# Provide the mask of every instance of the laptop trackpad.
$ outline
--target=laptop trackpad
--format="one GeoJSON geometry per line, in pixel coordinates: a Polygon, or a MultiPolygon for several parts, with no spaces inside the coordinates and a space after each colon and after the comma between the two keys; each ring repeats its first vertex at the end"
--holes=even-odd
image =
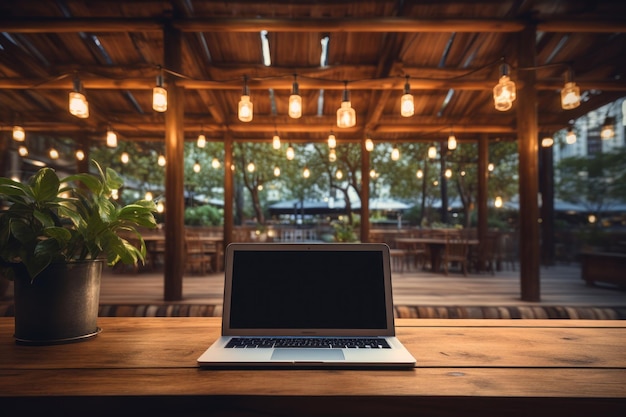
{"type": "Polygon", "coordinates": [[[309,349],[305,348],[283,349],[278,348],[274,350],[270,360],[309,361],[307,362],[315,361],[338,360],[345,360],[344,355],[341,349],[309,349]]]}

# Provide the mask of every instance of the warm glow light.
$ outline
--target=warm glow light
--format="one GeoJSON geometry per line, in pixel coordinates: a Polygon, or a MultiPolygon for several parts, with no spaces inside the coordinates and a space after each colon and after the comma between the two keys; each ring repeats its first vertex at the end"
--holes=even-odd
{"type": "Polygon", "coordinates": [[[343,99],[340,107],[337,111],[337,126],[341,128],[347,128],[355,126],[356,122],[356,114],[355,110],[351,107],[351,103],[349,99],[349,93],[347,89],[347,82],[345,82],[346,86],[343,93],[343,99]]]}
{"type": "Polygon", "coordinates": [[[19,146],[18,150],[18,154],[22,157],[24,157],[28,156],[28,150],[26,146],[19,146]]]}
{"type": "Polygon", "coordinates": [[[343,177],[343,173],[342,171],[338,169],[336,172],[335,177],[336,175],[336,179],[341,180],[343,177]]]}
{"type": "Polygon", "coordinates": [[[563,89],[561,91],[561,100],[562,108],[566,110],[573,109],[580,105],[580,90],[576,83],[572,82],[566,82],[563,89]]]}
{"type": "Polygon", "coordinates": [[[566,137],[566,143],[569,144],[573,144],[576,142],[577,138],[575,133],[573,129],[570,127],[567,132],[566,137]]]}
{"type": "Polygon", "coordinates": [[[286,158],[289,160],[293,160],[295,156],[295,152],[293,147],[290,145],[289,145],[286,151],[286,158]]]}
{"type": "Polygon", "coordinates": [[[423,175],[423,171],[420,169],[419,168],[416,172],[416,176],[418,179],[422,179],[424,174],[423,175]]]}
{"type": "Polygon", "coordinates": [[[164,155],[160,155],[158,156],[158,160],[157,162],[159,166],[165,166],[166,164],[166,159],[164,155]]]}
{"type": "Polygon", "coordinates": [[[195,173],[199,173],[201,170],[201,166],[198,161],[196,161],[193,166],[193,170],[195,173]]]}
{"type": "Polygon", "coordinates": [[[277,165],[276,165],[273,172],[276,177],[280,176],[281,172],[280,167],[277,165]]]}
{"type": "Polygon", "coordinates": [[[111,190],[111,198],[115,200],[118,200],[119,198],[119,191],[118,189],[115,189],[111,190]]]}
{"type": "Polygon", "coordinates": [[[495,109],[501,111],[507,111],[512,107],[512,103],[516,98],[516,90],[515,83],[509,79],[508,72],[509,68],[507,64],[503,64],[501,67],[501,76],[497,85],[493,89],[493,94],[495,109]]]}
{"type": "Polygon", "coordinates": [[[80,161],[83,161],[85,157],[85,154],[83,150],[81,149],[77,149],[75,153],[76,159],[80,161]]]}
{"type": "Polygon", "coordinates": [[[391,158],[394,162],[395,161],[399,160],[400,156],[400,152],[397,146],[394,146],[391,153],[391,158]]]}
{"type": "Polygon", "coordinates": [[[328,143],[328,147],[332,149],[336,147],[336,138],[334,134],[332,133],[330,133],[327,141],[328,143]]]}
{"type": "Polygon", "coordinates": [[[163,202],[159,201],[157,204],[157,212],[159,213],[163,213],[165,209],[163,202]]]}
{"type": "Polygon", "coordinates": [[[603,140],[607,140],[613,138],[615,135],[614,127],[615,121],[616,120],[612,117],[606,117],[606,118],[601,130],[600,135],[603,140]]]}
{"type": "Polygon", "coordinates": [[[277,150],[280,149],[281,145],[281,143],[280,138],[278,134],[276,134],[273,136],[272,143],[273,149],[277,150]]]}
{"type": "Polygon", "coordinates": [[[211,164],[212,166],[212,168],[216,169],[220,168],[221,164],[219,160],[215,157],[214,157],[211,164]]]}
{"type": "Polygon", "coordinates": [[[414,98],[412,94],[410,94],[410,86],[408,80],[410,76],[406,76],[406,81],[403,94],[401,98],[401,116],[406,117],[410,117],[414,115],[414,98]]]}
{"type": "Polygon", "coordinates": [[[497,196],[494,201],[494,206],[497,208],[501,208],[503,205],[503,201],[501,197],[499,196],[497,196]]]}
{"type": "Polygon", "coordinates": [[[545,148],[553,146],[554,141],[552,137],[546,137],[542,139],[541,145],[545,148]]]}
{"type": "Polygon", "coordinates": [[[167,109],[167,91],[165,88],[157,86],[153,88],[153,110],[160,112],[165,112],[167,109]]]}
{"type": "Polygon", "coordinates": [[[337,157],[335,149],[330,149],[329,152],[329,161],[331,162],[335,162],[337,159],[337,157]]]}
{"type": "Polygon", "coordinates": [[[302,114],[302,98],[299,93],[299,88],[298,84],[296,80],[296,76],[294,74],[294,81],[291,94],[289,98],[288,111],[288,115],[292,118],[300,118],[302,114]]]}
{"type": "Polygon", "coordinates": [[[69,92],[69,112],[73,115],[79,118],[89,118],[89,108],[88,103],[84,95],[78,92],[69,92]]]}
{"type": "Polygon", "coordinates": [[[108,130],[107,128],[106,139],[106,143],[107,147],[115,148],[118,144],[117,138],[117,134],[112,130],[109,128],[108,130]]]}
{"type": "Polygon", "coordinates": [[[455,150],[457,147],[457,141],[455,136],[453,135],[455,134],[450,134],[449,138],[448,136],[448,141],[447,145],[449,150],[455,150]]]}
{"type": "Polygon", "coordinates": [[[596,223],[597,219],[597,217],[593,214],[589,214],[588,217],[588,222],[592,224],[596,223]]]}
{"type": "Polygon", "coordinates": [[[428,150],[428,158],[433,159],[435,159],[437,156],[437,150],[435,146],[430,146],[428,150]]]}
{"type": "Polygon", "coordinates": [[[123,152],[120,157],[121,162],[125,164],[127,164],[129,162],[130,158],[129,154],[127,152],[123,152]]]}
{"type": "Polygon", "coordinates": [[[249,162],[247,166],[247,170],[252,173],[253,172],[256,170],[256,166],[255,165],[253,161],[249,162]]]}
{"type": "Polygon", "coordinates": [[[376,171],[374,170],[376,169],[371,169],[370,172],[370,178],[375,178],[373,179],[377,178],[378,175],[376,171]]]}
{"type": "Polygon", "coordinates": [[[452,177],[452,170],[448,168],[448,169],[445,170],[444,175],[448,179],[452,177]]]}
{"type": "Polygon", "coordinates": [[[21,142],[25,140],[25,132],[23,127],[17,125],[13,127],[12,134],[12,138],[16,141],[17,141],[21,142]]]}
{"type": "Polygon", "coordinates": [[[59,158],[59,154],[57,150],[55,148],[51,148],[49,151],[49,157],[54,160],[58,159],[59,158]]]}
{"type": "Polygon", "coordinates": [[[148,201],[152,201],[153,199],[153,194],[149,191],[148,190],[145,194],[144,199],[148,201]]]}
{"type": "Polygon", "coordinates": [[[308,167],[305,167],[303,171],[303,174],[302,174],[304,178],[309,178],[311,174],[311,173],[308,167]]]}
{"type": "Polygon", "coordinates": [[[252,121],[253,117],[253,104],[250,100],[250,95],[242,95],[238,107],[238,116],[240,121],[244,122],[248,122],[252,121]]]}
{"type": "Polygon", "coordinates": [[[202,148],[204,148],[206,145],[206,138],[204,134],[199,134],[199,135],[197,139],[197,147],[202,148]]]}
{"type": "Polygon", "coordinates": [[[487,168],[489,172],[490,172],[494,171],[495,167],[493,163],[489,163],[487,168]]]}
{"type": "Polygon", "coordinates": [[[372,140],[373,139],[367,138],[365,141],[365,147],[368,152],[371,152],[374,148],[374,144],[372,140]]]}

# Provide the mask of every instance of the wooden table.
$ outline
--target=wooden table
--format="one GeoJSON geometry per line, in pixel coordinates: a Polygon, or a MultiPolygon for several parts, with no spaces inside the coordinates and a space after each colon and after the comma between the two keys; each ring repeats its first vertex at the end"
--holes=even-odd
{"type": "Polygon", "coordinates": [[[104,329],[95,339],[77,344],[37,347],[16,345],[12,337],[13,323],[12,318],[0,318],[0,410],[19,410],[19,415],[54,414],[54,408],[60,405],[63,415],[91,416],[128,414],[129,409],[142,416],[166,415],[317,416],[411,416],[418,415],[441,416],[619,416],[626,416],[626,321],[397,319],[397,335],[417,359],[417,366],[409,370],[210,370],[197,368],[196,359],[219,334],[221,318],[99,318],[99,325],[104,329]]]}
{"type": "MultiPolygon", "coordinates": [[[[428,246],[430,255],[431,272],[440,272],[441,268],[441,254],[449,240],[444,237],[406,237],[404,238],[398,238],[394,240],[399,246],[406,245],[424,244],[428,246]]],[[[479,245],[479,239],[465,239],[465,242],[469,245],[479,245]]]]}

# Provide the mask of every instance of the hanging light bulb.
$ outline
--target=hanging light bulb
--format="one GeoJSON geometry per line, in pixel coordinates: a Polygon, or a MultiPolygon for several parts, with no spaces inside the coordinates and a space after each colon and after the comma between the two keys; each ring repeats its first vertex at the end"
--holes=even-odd
{"type": "Polygon", "coordinates": [[[400,152],[397,146],[394,146],[391,153],[391,159],[394,161],[398,161],[400,157],[400,152]]]}
{"type": "Polygon", "coordinates": [[[165,166],[166,164],[166,159],[164,155],[160,154],[158,157],[158,161],[157,162],[159,166],[165,166]]]}
{"type": "Polygon", "coordinates": [[[218,169],[221,165],[219,160],[215,157],[214,157],[211,164],[214,169],[218,169]]]}
{"type": "Polygon", "coordinates": [[[299,93],[299,87],[297,81],[297,76],[298,75],[294,74],[294,80],[291,94],[289,98],[288,113],[291,118],[300,118],[302,114],[302,98],[299,93]]]}
{"type": "Polygon", "coordinates": [[[416,172],[416,176],[418,179],[422,179],[424,174],[423,175],[423,171],[420,169],[419,168],[416,172]]]}
{"type": "Polygon", "coordinates": [[[197,147],[202,148],[204,148],[206,145],[206,139],[205,135],[201,133],[198,137],[197,140],[197,147]]]}
{"type": "Polygon", "coordinates": [[[369,175],[370,173],[370,178],[374,179],[377,178],[378,175],[376,171],[374,170],[376,169],[371,169],[369,175]]]}
{"type": "Polygon", "coordinates": [[[569,127],[567,132],[566,135],[566,143],[569,144],[573,144],[575,143],[577,139],[576,134],[572,127],[569,127]]]}
{"type": "Polygon", "coordinates": [[[118,146],[118,140],[116,132],[112,130],[110,126],[107,128],[106,139],[106,143],[107,147],[114,148],[118,146]]]}
{"type": "Polygon", "coordinates": [[[304,178],[309,178],[311,174],[311,173],[308,167],[304,166],[306,167],[303,170],[303,174],[302,174],[304,178]]]}
{"type": "Polygon", "coordinates": [[[239,102],[238,107],[238,117],[240,121],[244,122],[248,122],[252,121],[253,117],[253,104],[250,100],[249,90],[247,83],[247,76],[244,76],[244,84],[243,93],[239,102]]]}
{"type": "Polygon", "coordinates": [[[414,98],[412,94],[410,94],[409,75],[406,76],[406,81],[403,94],[401,98],[401,116],[406,117],[410,117],[414,115],[414,98]]]}
{"type": "Polygon", "coordinates": [[[503,205],[503,201],[501,196],[497,196],[494,201],[494,206],[497,208],[501,208],[503,205]]]}
{"type": "Polygon", "coordinates": [[[511,81],[508,75],[509,73],[509,65],[505,63],[501,65],[501,76],[497,85],[493,89],[493,94],[495,109],[501,111],[507,111],[512,107],[512,103],[516,98],[516,90],[515,83],[511,81]]]}
{"type": "Polygon", "coordinates": [[[27,147],[22,145],[18,147],[18,153],[21,157],[25,157],[28,156],[29,153],[27,147]]]}
{"type": "Polygon", "coordinates": [[[437,156],[437,150],[435,146],[430,146],[428,150],[428,158],[433,159],[435,159],[437,156]]]}
{"type": "Polygon", "coordinates": [[[332,149],[336,147],[336,139],[335,135],[332,132],[329,134],[327,142],[328,142],[328,147],[332,149]]]}
{"type": "Polygon", "coordinates": [[[489,172],[493,172],[495,168],[494,164],[493,163],[489,163],[487,167],[487,168],[489,172]]]}
{"type": "Polygon", "coordinates": [[[123,152],[120,157],[120,159],[123,164],[127,164],[129,162],[130,158],[129,154],[127,152],[123,152]]]}
{"type": "Polygon", "coordinates": [[[355,110],[351,107],[351,103],[349,99],[349,93],[347,89],[347,81],[344,81],[345,85],[341,107],[337,111],[337,126],[341,128],[347,128],[355,126],[356,122],[356,114],[355,110]]]}
{"type": "Polygon", "coordinates": [[[289,160],[293,160],[295,156],[295,152],[293,147],[292,147],[290,143],[286,151],[286,158],[289,160]]]}
{"type": "Polygon", "coordinates": [[[75,156],[77,160],[82,161],[85,159],[85,154],[83,150],[81,149],[77,149],[75,153],[75,156]]]}
{"type": "Polygon", "coordinates": [[[341,180],[343,177],[343,172],[339,169],[337,170],[335,175],[336,179],[341,180]]]}
{"type": "Polygon", "coordinates": [[[277,164],[274,168],[273,172],[276,177],[280,176],[281,172],[280,168],[277,164]]]}
{"type": "Polygon", "coordinates": [[[365,141],[365,147],[368,152],[369,152],[373,151],[374,147],[374,144],[371,138],[367,138],[365,141]]]}
{"type": "Polygon", "coordinates": [[[167,90],[163,86],[163,77],[161,68],[159,65],[159,73],[156,78],[156,85],[153,89],[153,110],[160,112],[166,112],[168,103],[167,96],[167,90]]]}
{"type": "Polygon", "coordinates": [[[543,138],[541,143],[542,147],[547,148],[553,146],[554,141],[552,137],[547,137],[543,138]]]}
{"type": "Polygon", "coordinates": [[[18,125],[13,126],[12,134],[12,138],[16,141],[21,142],[25,140],[25,131],[23,127],[18,125]]]}
{"type": "Polygon", "coordinates": [[[196,160],[193,166],[193,170],[195,173],[199,173],[201,170],[201,166],[198,160],[196,160]]]}
{"type": "Polygon", "coordinates": [[[256,169],[256,167],[253,161],[250,161],[247,166],[247,170],[251,173],[255,171],[256,169]]]}
{"type": "Polygon", "coordinates": [[[89,118],[89,106],[85,96],[81,91],[81,84],[79,78],[75,77],[73,82],[74,84],[74,90],[69,93],[69,112],[73,115],[79,118],[89,118]]]}
{"type": "Polygon", "coordinates": [[[455,135],[452,133],[451,133],[448,138],[448,140],[447,144],[448,150],[455,150],[457,147],[457,141],[455,135]]]}
{"type": "Polygon", "coordinates": [[[614,127],[615,123],[615,118],[613,117],[609,117],[607,116],[602,127],[600,135],[603,140],[607,140],[613,138],[615,135],[614,127]]]}
{"type": "Polygon", "coordinates": [[[335,149],[330,149],[329,152],[329,161],[331,162],[335,162],[337,160],[336,151],[335,149]]]}
{"type": "Polygon", "coordinates": [[[447,179],[450,179],[452,176],[452,170],[448,168],[448,169],[445,170],[444,175],[447,179]]]}
{"type": "Polygon", "coordinates": [[[567,110],[577,108],[580,104],[581,97],[580,96],[580,89],[572,79],[572,73],[571,69],[566,72],[565,79],[565,83],[563,88],[561,91],[561,104],[563,109],[567,110]]]}
{"type": "Polygon", "coordinates": [[[159,213],[163,213],[165,210],[165,206],[163,202],[161,201],[160,200],[157,204],[157,212],[159,213]]]}
{"type": "Polygon", "coordinates": [[[281,141],[279,136],[278,133],[275,133],[273,137],[272,142],[273,149],[277,150],[280,149],[281,145],[281,141]]]}
{"type": "Polygon", "coordinates": [[[153,200],[153,196],[152,192],[148,191],[145,193],[144,200],[148,201],[152,201],[153,200]]]}
{"type": "Polygon", "coordinates": [[[49,157],[54,160],[58,159],[59,158],[59,154],[57,150],[55,148],[51,148],[49,151],[49,157]]]}

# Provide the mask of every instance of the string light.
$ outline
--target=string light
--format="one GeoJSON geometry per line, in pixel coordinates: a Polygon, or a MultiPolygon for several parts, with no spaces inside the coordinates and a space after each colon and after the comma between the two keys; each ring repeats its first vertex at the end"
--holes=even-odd
{"type": "Polygon", "coordinates": [[[391,153],[391,159],[394,161],[398,161],[400,157],[400,152],[397,146],[394,146],[391,153]]]}
{"type": "Polygon", "coordinates": [[[329,152],[329,161],[331,162],[335,162],[337,160],[336,151],[335,149],[330,149],[329,152]]]}
{"type": "Polygon", "coordinates": [[[273,172],[275,177],[276,177],[280,176],[281,172],[280,168],[277,164],[274,168],[273,172]]]}
{"type": "Polygon", "coordinates": [[[73,81],[74,85],[74,90],[69,93],[69,113],[79,118],[89,118],[89,106],[85,96],[81,91],[81,83],[78,77],[76,76],[73,81]]]}
{"type": "Polygon", "coordinates": [[[295,156],[295,152],[293,147],[292,147],[290,143],[286,151],[286,158],[289,160],[293,160],[295,156]]]}
{"type": "Polygon", "coordinates": [[[148,191],[146,191],[144,198],[144,200],[148,201],[152,201],[153,200],[153,196],[152,192],[148,191]]]}
{"type": "Polygon", "coordinates": [[[58,159],[59,158],[59,154],[57,150],[55,148],[51,148],[49,151],[49,157],[54,160],[58,159]]]}
{"type": "Polygon", "coordinates": [[[569,127],[567,132],[566,135],[566,143],[569,144],[573,144],[575,143],[577,139],[576,134],[572,127],[569,127]]]}
{"type": "Polygon", "coordinates": [[[279,136],[278,133],[275,133],[273,137],[272,142],[273,149],[277,150],[280,149],[281,145],[281,141],[279,136]]]}
{"type": "Polygon", "coordinates": [[[156,85],[153,89],[153,110],[160,112],[166,112],[168,104],[167,95],[167,90],[163,86],[163,76],[162,71],[159,65],[159,73],[156,78],[156,85]]]}
{"type": "Polygon", "coordinates": [[[129,154],[127,152],[123,152],[120,157],[120,159],[123,164],[127,164],[129,162],[130,158],[129,154]]]}
{"type": "Polygon", "coordinates": [[[107,128],[106,139],[106,143],[107,147],[114,148],[118,146],[118,140],[116,132],[112,130],[110,126],[107,128]]]}
{"type": "Polygon", "coordinates": [[[256,169],[256,167],[253,161],[250,161],[247,166],[247,170],[251,173],[255,171],[256,169]]]}
{"type": "Polygon", "coordinates": [[[304,178],[309,178],[311,174],[311,173],[308,167],[304,166],[306,167],[303,170],[303,174],[302,174],[304,178]]]}
{"type": "Polygon", "coordinates": [[[366,151],[370,152],[373,151],[374,147],[374,143],[371,138],[367,138],[365,141],[365,147],[366,151]]]}
{"type": "Polygon", "coordinates": [[[561,104],[563,109],[568,110],[576,108],[580,105],[580,90],[576,83],[572,81],[572,73],[571,69],[566,72],[565,79],[565,83],[563,88],[561,91],[561,104]]]}
{"type": "Polygon", "coordinates": [[[600,135],[603,140],[607,140],[613,138],[615,134],[614,127],[615,122],[615,118],[613,117],[608,117],[608,115],[605,119],[604,123],[601,130],[600,135]]]}
{"type": "Polygon", "coordinates": [[[448,140],[447,144],[448,150],[455,150],[457,147],[457,141],[455,135],[452,133],[451,133],[448,138],[448,140]]]}
{"type": "Polygon", "coordinates": [[[347,128],[355,126],[356,122],[356,114],[355,110],[351,107],[351,103],[349,97],[349,93],[347,89],[347,81],[344,81],[345,85],[341,107],[337,111],[337,126],[341,128],[347,128]]]}
{"type": "Polygon", "coordinates": [[[197,142],[196,144],[198,148],[204,148],[206,145],[206,136],[202,133],[198,135],[197,142]]]}
{"type": "Polygon", "coordinates": [[[166,159],[164,155],[160,154],[158,157],[158,158],[157,162],[159,166],[165,166],[166,164],[166,159]]]}
{"type": "Polygon", "coordinates": [[[452,176],[452,170],[448,168],[448,169],[445,170],[444,175],[447,179],[450,179],[452,176]]]}
{"type": "Polygon", "coordinates": [[[216,169],[220,168],[221,164],[219,160],[215,157],[214,157],[211,164],[214,169],[216,169]]]}
{"type": "Polygon", "coordinates": [[[509,68],[508,64],[504,63],[501,66],[501,75],[498,84],[493,89],[493,94],[495,109],[501,111],[507,111],[512,107],[512,103],[516,98],[516,90],[515,83],[511,81],[508,75],[509,73],[509,68]]]}
{"type": "Polygon", "coordinates": [[[424,174],[423,175],[423,171],[420,169],[419,168],[416,172],[416,176],[418,179],[422,179],[424,174]]]}
{"type": "Polygon", "coordinates": [[[195,173],[199,173],[201,170],[201,166],[198,160],[196,160],[193,166],[193,170],[195,173]]]}
{"type": "Polygon", "coordinates": [[[25,140],[25,131],[23,127],[16,124],[13,128],[12,133],[12,137],[15,141],[22,142],[25,140]]]}
{"type": "Polygon", "coordinates": [[[497,208],[501,208],[503,205],[503,201],[501,196],[497,196],[494,201],[494,206],[497,208]]]}
{"type": "Polygon", "coordinates": [[[23,146],[19,146],[18,150],[18,154],[22,157],[24,157],[28,156],[29,153],[27,147],[22,145],[23,146]]]}
{"type": "Polygon", "coordinates": [[[297,81],[297,75],[294,74],[294,80],[291,94],[289,98],[288,111],[288,115],[292,118],[300,118],[302,114],[302,98],[299,93],[299,87],[297,81]]]}
{"type": "Polygon", "coordinates": [[[343,177],[343,172],[339,169],[337,170],[335,175],[336,179],[341,180],[343,177]]]}
{"type": "Polygon", "coordinates": [[[410,117],[414,115],[414,98],[412,94],[410,94],[409,76],[407,74],[403,94],[401,98],[401,116],[406,117],[410,117]]]}
{"type": "Polygon", "coordinates": [[[85,159],[85,154],[83,150],[81,149],[77,149],[75,153],[75,156],[77,160],[82,161],[85,159]]]}
{"type": "Polygon", "coordinates": [[[541,143],[542,147],[547,148],[553,146],[554,141],[552,137],[547,137],[543,138],[541,143]]]}
{"type": "Polygon", "coordinates": [[[238,117],[240,121],[244,122],[248,122],[252,121],[253,117],[253,104],[250,100],[249,90],[247,83],[247,76],[244,76],[244,84],[243,93],[239,102],[238,107],[238,117]]]}
{"type": "Polygon", "coordinates": [[[336,146],[336,139],[335,135],[331,132],[328,137],[327,143],[329,148],[334,149],[336,146]]]}
{"type": "Polygon", "coordinates": [[[435,159],[437,156],[437,150],[435,146],[430,146],[428,150],[428,158],[431,159],[435,159]]]}

